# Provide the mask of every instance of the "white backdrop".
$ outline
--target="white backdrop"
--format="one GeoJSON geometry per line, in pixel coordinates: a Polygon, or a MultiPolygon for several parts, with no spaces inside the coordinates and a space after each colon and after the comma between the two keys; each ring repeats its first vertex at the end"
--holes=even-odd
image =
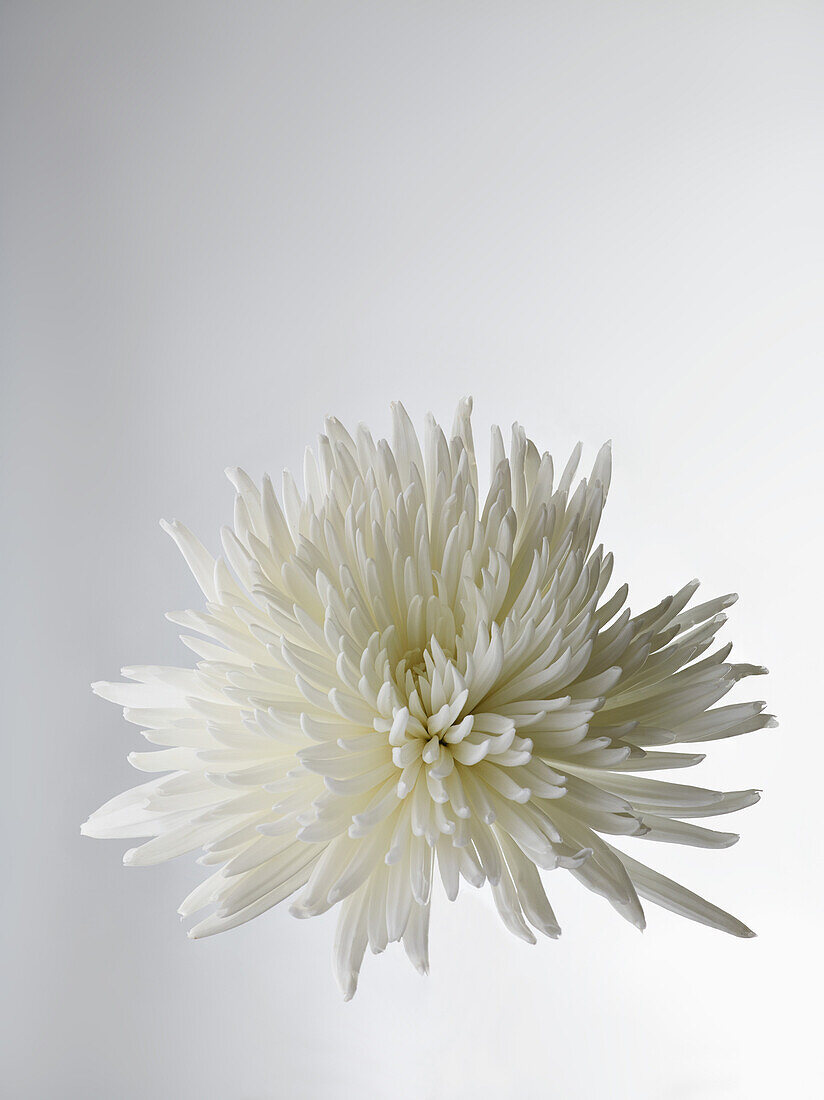
{"type": "Polygon", "coordinates": [[[627,1100],[813,1097],[818,1079],[821,889],[819,659],[820,441],[824,286],[823,8],[817,3],[80,3],[2,5],[3,611],[4,706],[2,1082],[14,1100],[504,1097],[627,1100]],[[189,942],[174,913],[202,872],[189,857],[149,871],[122,868],[119,843],[80,839],[79,822],[137,776],[124,761],[140,735],[87,688],[127,664],[189,660],[162,612],[194,603],[198,591],[157,519],[180,517],[214,550],[232,502],[223,467],[239,463],[255,476],[299,463],[325,412],[387,432],[389,400],[402,398],[418,424],[427,409],[446,419],[462,393],[475,394],[477,436],[516,419],[558,456],[583,439],[588,460],[612,436],[617,466],[603,532],[638,608],[701,576],[707,596],[734,589],[742,595],[725,630],[739,659],[767,663],[773,675],[759,684],[782,727],[713,746],[696,782],[766,791],[762,803],[723,824],[744,834],[738,847],[721,852],[656,847],[654,864],[751,923],[760,938],[741,942],[651,907],[643,937],[562,872],[546,880],[565,935],[531,949],[504,932],[487,898],[471,891],[434,907],[431,978],[420,979],[397,948],[365,963],[356,1000],[343,1004],[329,968],[334,918],[297,922],[283,909],[211,941],[189,942]]]}

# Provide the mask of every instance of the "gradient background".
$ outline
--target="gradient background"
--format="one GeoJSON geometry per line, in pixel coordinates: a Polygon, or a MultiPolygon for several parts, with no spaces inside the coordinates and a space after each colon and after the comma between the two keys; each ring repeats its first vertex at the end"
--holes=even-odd
{"type": "Polygon", "coordinates": [[[820,1082],[822,732],[820,726],[821,366],[824,349],[824,7],[819,3],[206,3],[2,3],[0,29],[2,233],[3,753],[3,1093],[18,1100],[501,1097],[625,1100],[814,1097],[820,1082]],[[87,687],[127,664],[189,661],[163,611],[194,603],[198,591],[157,519],[180,517],[214,550],[233,498],[222,468],[239,463],[254,475],[297,467],[325,412],[387,432],[392,398],[445,419],[464,392],[476,396],[476,434],[486,451],[488,423],[521,420],[539,444],[562,456],[581,437],[590,462],[603,438],[615,439],[616,474],[603,532],[638,609],[699,574],[707,596],[736,588],[742,597],[726,630],[740,659],[768,663],[773,676],[758,682],[782,728],[715,745],[696,782],[766,789],[762,803],[730,821],[744,839],[725,853],[655,846],[650,862],[743,917],[760,938],[741,942],[651,907],[643,937],[567,875],[547,876],[565,936],[532,949],[505,933],[487,897],[470,890],[432,915],[432,978],[421,980],[397,947],[365,963],[356,1000],[343,1005],[329,969],[334,916],[298,923],[282,908],[228,935],[192,944],[177,923],[176,905],[203,873],[190,857],[150,870],[124,870],[117,843],[80,839],[79,822],[103,801],[139,779],[124,758],[142,739],[87,687]]]}

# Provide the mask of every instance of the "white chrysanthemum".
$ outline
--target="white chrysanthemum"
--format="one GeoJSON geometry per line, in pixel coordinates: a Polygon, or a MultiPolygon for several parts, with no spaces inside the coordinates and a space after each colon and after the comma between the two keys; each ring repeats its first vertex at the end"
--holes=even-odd
{"type": "Polygon", "coordinates": [[[436,866],[449,899],[456,898],[461,877],[477,888],[489,881],[501,919],[514,934],[535,943],[532,927],[554,938],[560,931],[537,870],[564,867],[641,929],[645,919],[638,896],[737,936],[753,935],[740,921],[610,845],[602,834],[714,848],[727,847],[738,837],[690,823],[752,805],[759,796],[752,790],[723,793],[635,775],[696,765],[704,756],[670,751],[672,744],[712,741],[775,724],[759,702],[713,707],[737,681],[764,668],[728,662],[729,644],[706,656],[733,595],[688,608],[696,581],[639,616],[622,609],[626,585],[605,601],[613,557],[593,545],[610,479],[610,447],[599,452],[591,476],[572,490],[580,446],[555,483],[552,462],[515,425],[508,455],[499,429],[493,429],[491,488],[481,499],[470,424],[471,401],[461,402],[450,437],[429,417],[423,450],[404,408],[393,406],[394,445],[328,419],[316,453],[306,452],[303,496],[286,472],[282,508],[267,477],[260,491],[239,469],[229,474],[237,490],[233,528],[222,531],[225,560],[214,560],[183,525],[166,523],[207,599],[206,608],[168,616],[206,638],[182,637],[200,659],[195,670],[149,666],[123,669],[131,684],[95,684],[95,692],[120,705],[159,750],[132,754],[129,761],[141,771],[166,773],[106,803],[82,828],[87,836],[151,838],[124,856],[128,865],[149,865],[202,847],[201,864],[218,867],[180,906],[182,916],[215,906],[188,934],[196,938],[238,926],[298,892],[291,912],[305,918],[341,905],[334,961],[345,996],[352,997],[366,946],[377,952],[401,938],[414,966],[426,973],[431,888],[436,866]]]}

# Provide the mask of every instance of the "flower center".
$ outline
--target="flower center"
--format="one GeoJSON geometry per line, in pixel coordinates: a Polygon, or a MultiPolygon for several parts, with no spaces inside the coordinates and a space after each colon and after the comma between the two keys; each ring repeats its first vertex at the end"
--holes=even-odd
{"type": "Polygon", "coordinates": [[[434,638],[424,650],[409,650],[395,667],[390,688],[393,699],[391,727],[387,733],[394,765],[398,769],[397,794],[400,799],[409,799],[412,831],[434,843],[440,834],[454,835],[473,814],[489,825],[496,819],[489,782],[509,799],[525,803],[530,797],[531,790],[501,772],[501,768],[522,767],[531,761],[532,743],[516,736],[515,722],[509,717],[474,710],[471,689],[452,656],[447,656],[434,638]]]}

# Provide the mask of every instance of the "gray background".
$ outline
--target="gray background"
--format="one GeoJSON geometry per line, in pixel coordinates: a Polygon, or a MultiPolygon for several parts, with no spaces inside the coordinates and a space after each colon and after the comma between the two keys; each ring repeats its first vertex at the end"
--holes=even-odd
{"type": "Polygon", "coordinates": [[[818,3],[59,3],[1,5],[2,159],[3,825],[3,1093],[18,1100],[59,1098],[544,1097],[673,1100],[815,1095],[820,1051],[819,1014],[809,992],[821,982],[820,365],[823,348],[824,8],[818,3]],[[163,611],[196,602],[196,588],[157,519],[182,518],[216,550],[218,526],[232,515],[226,464],[260,473],[296,466],[327,411],[386,432],[390,399],[447,418],[464,392],[476,396],[476,431],[485,448],[489,422],[521,420],[539,443],[562,455],[581,437],[590,461],[603,438],[615,439],[616,477],[603,531],[639,608],[699,574],[708,592],[740,590],[727,632],[740,659],[768,663],[774,674],[759,682],[783,726],[714,747],[696,782],[766,789],[762,803],[734,820],[744,839],[726,853],[656,847],[649,860],[752,923],[760,938],[739,942],[651,907],[644,937],[561,872],[547,881],[565,936],[531,949],[504,932],[487,897],[469,891],[433,914],[431,979],[418,978],[397,948],[366,962],[357,999],[343,1005],[329,972],[333,919],[295,922],[284,909],[212,941],[188,942],[174,910],[202,872],[189,857],[153,870],[124,870],[118,843],[80,839],[79,822],[102,801],[138,779],[124,760],[140,735],[87,688],[126,664],[189,661],[163,611]]]}

